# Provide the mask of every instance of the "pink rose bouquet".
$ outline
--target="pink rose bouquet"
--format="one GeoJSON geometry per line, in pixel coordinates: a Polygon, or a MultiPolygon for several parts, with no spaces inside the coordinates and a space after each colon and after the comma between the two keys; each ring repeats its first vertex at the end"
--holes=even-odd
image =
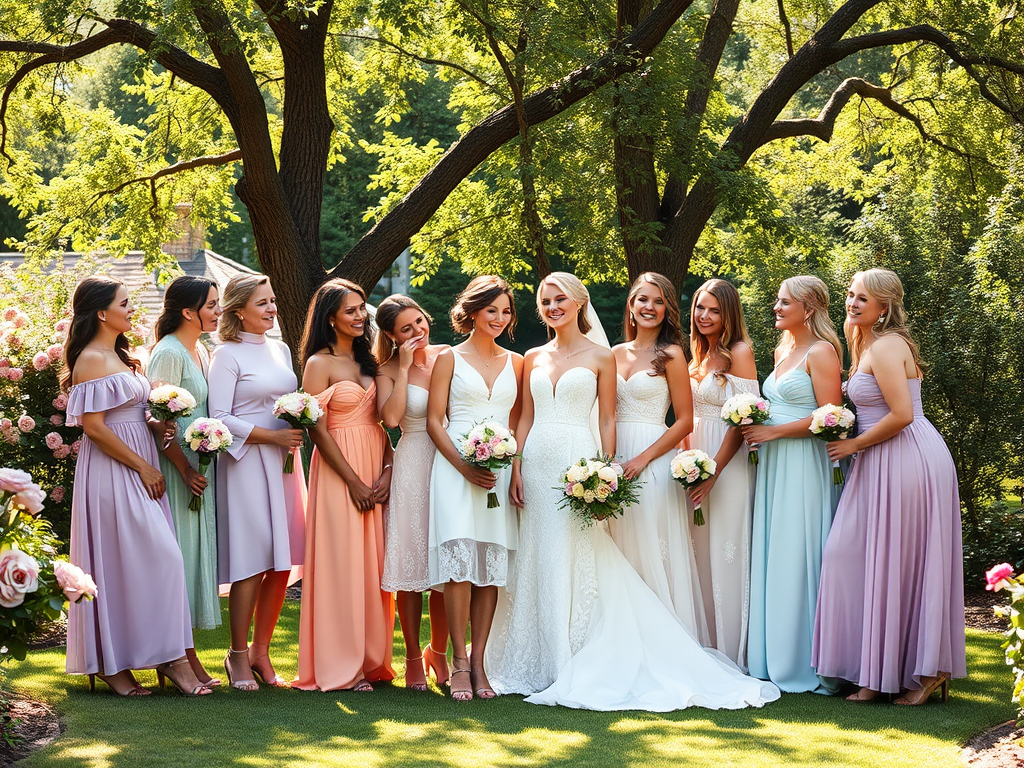
{"type": "MultiPolygon", "coordinates": [[[[694,486],[714,475],[717,470],[717,463],[705,452],[695,449],[679,451],[673,458],[670,465],[672,477],[684,487],[694,486]]],[[[701,506],[697,505],[694,509],[693,520],[695,525],[705,525],[705,520],[701,506]]]]}
{"type": "MultiPolygon", "coordinates": [[[[280,397],[274,404],[273,412],[276,417],[284,420],[294,428],[307,428],[315,426],[324,413],[315,397],[299,389],[295,392],[280,397]]],[[[289,451],[285,460],[283,473],[294,473],[294,451],[289,451]]]]}
{"type": "MultiPolygon", "coordinates": [[[[809,430],[815,437],[828,442],[846,439],[856,420],[853,412],[842,406],[828,404],[817,409],[812,412],[812,420],[809,430]]],[[[833,483],[838,485],[845,482],[845,476],[842,469],[837,461],[833,461],[833,483]]]]}
{"type": "MultiPolygon", "coordinates": [[[[469,464],[495,472],[510,466],[516,456],[518,448],[515,438],[507,427],[495,421],[484,420],[473,426],[461,439],[460,453],[463,459],[469,464]]],[[[500,508],[500,501],[496,493],[489,491],[487,498],[487,508],[500,508]]]]}
{"type": "MultiPolygon", "coordinates": [[[[721,418],[731,426],[761,425],[770,419],[770,402],[764,398],[750,393],[740,393],[728,399],[723,405],[721,412],[721,418]]],[[[758,465],[758,455],[756,447],[750,447],[748,455],[748,459],[751,464],[758,465]]]]}
{"type": "MultiPolygon", "coordinates": [[[[233,436],[227,427],[221,420],[213,418],[198,418],[192,422],[186,430],[183,438],[184,444],[198,454],[199,472],[205,476],[207,469],[215,455],[226,450],[233,443],[233,436]]],[[[202,509],[203,496],[194,494],[190,501],[189,510],[197,512],[202,509]]]]}
{"type": "Polygon", "coordinates": [[[193,395],[187,390],[181,387],[167,384],[153,388],[149,396],[150,414],[159,421],[175,421],[180,418],[189,416],[197,404],[193,395]]]}
{"type": "Polygon", "coordinates": [[[625,508],[639,501],[638,492],[643,483],[638,478],[626,479],[621,465],[608,456],[599,455],[591,459],[582,459],[565,470],[560,477],[560,484],[554,488],[563,492],[560,506],[568,506],[585,528],[599,521],[621,516],[625,508]]]}

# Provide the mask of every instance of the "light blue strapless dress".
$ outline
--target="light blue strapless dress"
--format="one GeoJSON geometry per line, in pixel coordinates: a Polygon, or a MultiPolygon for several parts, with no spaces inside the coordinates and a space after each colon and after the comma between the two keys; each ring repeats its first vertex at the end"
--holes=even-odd
{"type": "MultiPolygon", "coordinates": [[[[759,450],[753,518],[748,654],[749,675],[770,680],[785,692],[829,692],[835,689],[834,682],[818,677],[811,665],[811,647],[823,551],[837,504],[839,486],[834,486],[825,442],[809,436],[805,438],[783,438],[763,444],[759,450]]],[[[806,418],[818,407],[804,357],[800,364],[777,379],[774,371],[764,383],[763,393],[771,402],[771,424],[778,425],[806,418]]]]}

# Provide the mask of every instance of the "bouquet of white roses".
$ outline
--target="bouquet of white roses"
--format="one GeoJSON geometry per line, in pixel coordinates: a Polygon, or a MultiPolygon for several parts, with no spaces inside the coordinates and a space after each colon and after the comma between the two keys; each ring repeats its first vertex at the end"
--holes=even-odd
{"type": "MultiPolygon", "coordinates": [[[[510,429],[498,422],[485,420],[474,425],[461,439],[460,453],[467,463],[495,472],[511,465],[519,447],[510,429]]],[[[489,491],[487,508],[496,508],[501,505],[496,493],[489,491]]]]}
{"type": "Polygon", "coordinates": [[[150,414],[160,421],[175,421],[180,418],[190,416],[197,403],[195,398],[188,390],[176,385],[165,384],[152,389],[149,396],[150,414]]]}
{"type": "MultiPolygon", "coordinates": [[[[729,398],[723,405],[721,412],[721,418],[731,426],[759,425],[765,423],[770,417],[770,402],[764,398],[754,394],[742,393],[729,398]]],[[[756,446],[749,449],[748,459],[751,464],[758,465],[758,456],[756,446]]]]}
{"type": "MultiPolygon", "coordinates": [[[[315,426],[324,413],[315,397],[299,389],[295,392],[284,395],[275,402],[272,413],[277,417],[286,421],[294,428],[305,428],[315,426]]],[[[283,469],[283,473],[294,473],[294,454],[289,450],[283,469]]]]}
{"type": "MultiPolygon", "coordinates": [[[[679,451],[673,458],[670,465],[672,477],[685,487],[691,487],[707,479],[717,472],[717,463],[705,452],[695,449],[679,451]]],[[[705,525],[705,519],[699,503],[694,509],[694,515],[693,520],[695,525],[705,525]]]]}
{"type": "MultiPolygon", "coordinates": [[[[227,449],[233,443],[233,436],[225,424],[220,420],[213,418],[198,418],[189,425],[185,432],[184,439],[185,444],[198,455],[199,473],[205,476],[206,471],[215,455],[227,449]]],[[[189,510],[198,512],[202,509],[203,499],[202,495],[194,495],[190,501],[189,510]]]]}
{"type": "MultiPolygon", "coordinates": [[[[828,404],[813,411],[811,424],[809,428],[810,432],[820,439],[828,442],[847,439],[850,430],[854,425],[856,418],[853,412],[842,406],[828,404]]],[[[833,461],[833,484],[840,484],[845,482],[845,476],[838,461],[833,461]]]]}
{"type": "Polygon", "coordinates": [[[596,522],[621,515],[624,508],[630,506],[639,500],[638,492],[643,483],[637,479],[625,479],[622,466],[607,456],[599,455],[591,459],[583,459],[567,468],[560,478],[560,484],[554,488],[564,493],[560,506],[567,505],[585,527],[596,522]]]}

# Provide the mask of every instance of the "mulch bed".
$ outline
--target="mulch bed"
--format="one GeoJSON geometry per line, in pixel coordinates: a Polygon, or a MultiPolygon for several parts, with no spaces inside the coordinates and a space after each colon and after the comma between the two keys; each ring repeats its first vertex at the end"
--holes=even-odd
{"type": "Polygon", "coordinates": [[[8,713],[3,716],[5,738],[0,738],[0,766],[7,766],[28,756],[31,752],[46,746],[58,737],[64,730],[64,726],[54,711],[45,703],[7,692],[8,713]]]}

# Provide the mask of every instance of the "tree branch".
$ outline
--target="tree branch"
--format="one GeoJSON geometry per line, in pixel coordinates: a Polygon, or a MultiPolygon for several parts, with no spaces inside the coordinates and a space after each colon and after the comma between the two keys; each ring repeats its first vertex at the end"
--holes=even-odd
{"type": "Polygon", "coordinates": [[[794,54],[794,48],[791,24],[786,13],[784,5],[784,0],[777,0],[779,18],[784,30],[785,35],[786,47],[789,58],[792,58],[794,54]]]}
{"type": "Polygon", "coordinates": [[[219,155],[202,156],[188,160],[178,162],[161,169],[150,175],[137,177],[123,183],[113,188],[96,193],[93,198],[95,202],[103,197],[114,195],[131,185],[146,182],[150,183],[154,199],[154,208],[156,204],[155,193],[155,183],[158,179],[200,167],[217,166],[225,165],[242,159],[242,151],[236,148],[226,153],[219,155]]]}
{"type": "Polygon", "coordinates": [[[494,86],[468,69],[456,63],[444,60],[421,56],[384,37],[362,35],[350,33],[337,33],[335,37],[360,40],[377,43],[392,48],[408,58],[429,65],[446,67],[458,71],[479,84],[491,92],[497,92],[494,86]]]}

